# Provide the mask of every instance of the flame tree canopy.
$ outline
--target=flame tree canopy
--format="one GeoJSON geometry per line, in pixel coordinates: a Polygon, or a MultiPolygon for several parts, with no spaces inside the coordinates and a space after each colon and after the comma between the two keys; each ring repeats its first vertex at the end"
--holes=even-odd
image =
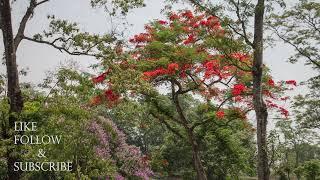
{"type": "MultiPolygon", "coordinates": [[[[110,62],[110,58],[102,63],[105,70],[101,75],[93,78],[93,82],[106,84],[108,88],[104,92],[92,99],[92,104],[99,104],[105,100],[110,107],[119,101],[121,98],[136,95],[146,95],[153,96],[165,87],[170,91],[174,90],[178,94],[192,93],[199,96],[208,101],[216,104],[215,116],[221,119],[225,117],[226,105],[232,105],[232,109],[236,109],[243,115],[253,108],[252,102],[252,78],[251,69],[252,65],[250,49],[239,40],[235,39],[231,32],[224,28],[218,17],[208,15],[204,13],[194,13],[188,10],[177,13],[168,13],[168,20],[157,20],[145,26],[145,32],[136,35],[128,41],[134,47],[120,54],[118,49],[117,52],[118,56],[110,62]]],[[[268,107],[276,109],[287,118],[288,112],[282,105],[278,105],[279,101],[285,101],[289,97],[281,97],[283,91],[296,84],[294,80],[284,81],[275,83],[265,66],[263,90],[268,107]]]]}

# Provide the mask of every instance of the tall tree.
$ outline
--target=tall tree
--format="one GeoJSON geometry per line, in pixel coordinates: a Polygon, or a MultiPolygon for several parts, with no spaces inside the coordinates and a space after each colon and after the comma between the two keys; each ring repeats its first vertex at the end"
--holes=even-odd
{"type": "Polygon", "coordinates": [[[280,40],[292,47],[296,53],[288,59],[290,62],[294,63],[300,60],[304,61],[306,65],[310,66],[315,70],[316,76],[305,82],[311,91],[305,95],[299,95],[295,97],[294,106],[296,117],[302,127],[309,128],[320,128],[320,102],[319,100],[320,96],[319,92],[320,88],[320,45],[319,47],[320,39],[320,3],[312,0],[301,0],[292,6],[294,7],[288,7],[283,13],[277,14],[272,14],[268,20],[268,27],[278,36],[280,40]]]}
{"type": "MultiPolygon", "coordinates": [[[[18,71],[16,61],[16,50],[15,39],[13,33],[11,17],[11,13],[10,0],[0,0],[0,12],[1,16],[0,21],[0,26],[2,30],[3,36],[3,40],[5,52],[5,56],[7,71],[8,90],[7,95],[9,99],[10,106],[9,125],[9,129],[3,132],[3,137],[7,139],[12,136],[15,120],[16,121],[18,120],[18,116],[21,111],[23,107],[23,101],[21,91],[19,85],[18,71]]],[[[18,161],[18,158],[12,150],[14,149],[12,147],[7,149],[7,154],[8,174],[9,180],[14,179],[19,179],[20,172],[15,172],[13,166],[14,162],[18,161]]]]}
{"type": "Polygon", "coordinates": [[[253,73],[253,102],[256,115],[257,127],[257,134],[258,156],[258,176],[259,180],[268,180],[270,175],[269,164],[268,166],[267,133],[267,121],[268,115],[267,108],[262,96],[262,92],[263,90],[262,85],[263,63],[263,30],[264,22],[265,0],[258,0],[258,1],[255,7],[254,26],[254,38],[253,45],[254,53],[252,73],[253,73]]]}
{"type": "MultiPolygon", "coordinates": [[[[16,59],[16,52],[22,40],[27,40],[38,43],[49,45],[62,52],[65,52],[71,55],[87,55],[97,57],[107,56],[114,51],[112,50],[107,51],[106,49],[102,52],[101,47],[110,46],[115,39],[110,35],[101,35],[91,34],[87,32],[80,32],[77,24],[68,22],[68,21],[55,19],[53,15],[47,18],[51,19],[49,30],[42,34],[37,34],[33,37],[29,37],[25,36],[25,31],[28,22],[33,15],[36,8],[45,3],[49,2],[49,0],[44,0],[40,1],[36,0],[30,0],[26,11],[19,24],[16,35],[13,34],[13,30],[11,9],[11,4],[10,0],[0,0],[0,26],[3,35],[4,53],[7,71],[7,94],[10,105],[10,115],[8,125],[3,127],[2,132],[2,138],[7,139],[11,139],[14,135],[14,123],[19,120],[19,115],[23,108],[23,99],[19,85],[19,77],[16,59]]],[[[15,172],[13,166],[14,162],[19,160],[19,152],[13,152],[19,148],[14,148],[11,140],[7,149],[8,179],[19,179],[20,172],[15,172]]],[[[143,0],[132,0],[124,3],[116,1],[110,3],[115,7],[111,13],[115,15],[120,8],[122,14],[127,13],[130,8],[138,7],[143,5],[143,0]]],[[[100,0],[92,0],[91,3],[93,7],[98,6],[107,6],[108,1],[100,0]]],[[[4,121],[2,124],[6,124],[4,121]]]]}
{"type": "MultiPolygon", "coordinates": [[[[227,115],[234,111],[241,119],[252,107],[252,92],[256,93],[252,84],[252,65],[251,56],[247,54],[243,41],[234,40],[232,34],[221,27],[220,22],[216,16],[204,14],[194,14],[190,11],[185,11],[177,14],[170,11],[168,16],[170,21],[160,20],[145,26],[146,32],[134,36],[130,41],[136,47],[134,51],[125,53],[111,63],[104,63],[106,71],[92,80],[98,83],[106,83],[108,88],[103,95],[97,96],[97,103],[104,99],[112,105],[117,102],[122,95],[127,97],[128,91],[141,96],[151,103],[158,110],[153,114],[161,121],[175,134],[189,143],[192,149],[194,167],[197,174],[197,179],[207,179],[206,171],[201,159],[201,147],[195,133],[200,126],[204,126],[211,122],[211,118],[234,120],[227,115]],[[190,92],[199,94],[205,100],[208,114],[196,119],[191,119],[188,110],[183,104],[183,100],[190,92]],[[165,106],[159,95],[159,85],[164,85],[169,93],[171,104],[165,106]],[[175,130],[177,125],[182,132],[175,130]],[[158,117],[159,113],[164,115],[158,117]]],[[[270,102],[277,98],[271,94],[277,89],[281,91],[281,87],[276,86],[268,73],[260,72],[259,81],[266,89],[264,95],[260,88],[261,98],[263,94],[270,102]]],[[[262,40],[257,37],[257,46],[262,52],[262,40]]],[[[261,54],[258,54],[259,58],[263,58],[261,54]]],[[[267,108],[265,104],[262,108],[267,108]]],[[[262,64],[258,67],[262,68],[262,64]]]]}
{"type": "Polygon", "coordinates": [[[269,28],[285,43],[293,47],[296,52],[294,55],[289,58],[290,62],[294,63],[300,60],[304,60],[305,64],[319,70],[320,68],[320,49],[319,44],[320,38],[320,3],[312,0],[300,0],[291,7],[287,7],[283,12],[276,14],[271,14],[267,21],[269,28]]]}
{"type": "Polygon", "coordinates": [[[284,176],[288,179],[295,173],[298,179],[301,174],[299,170],[302,165],[307,161],[315,159],[319,156],[320,149],[317,144],[314,144],[319,141],[319,136],[314,132],[309,129],[303,128],[291,120],[282,120],[277,122],[275,127],[270,133],[269,137],[270,141],[268,143],[271,147],[269,149],[270,153],[270,167],[278,174],[284,176]]]}
{"type": "Polygon", "coordinates": [[[219,9],[226,5],[230,5],[226,8],[235,13],[236,19],[223,15],[228,18],[225,22],[228,27],[245,42],[249,46],[253,49],[253,65],[251,70],[253,75],[253,100],[254,109],[256,114],[257,128],[258,161],[258,179],[263,180],[269,179],[269,174],[270,174],[268,165],[267,144],[267,131],[268,113],[266,103],[264,102],[263,95],[262,76],[264,72],[263,63],[264,35],[263,31],[264,27],[265,6],[265,0],[258,0],[255,5],[250,2],[241,0],[236,1],[234,0],[226,0],[223,6],[216,6],[209,2],[207,5],[195,0],[190,0],[191,3],[197,7],[213,15],[217,15],[219,9]],[[252,16],[254,17],[254,27],[253,32],[254,38],[252,42],[250,35],[247,26],[252,16]]]}

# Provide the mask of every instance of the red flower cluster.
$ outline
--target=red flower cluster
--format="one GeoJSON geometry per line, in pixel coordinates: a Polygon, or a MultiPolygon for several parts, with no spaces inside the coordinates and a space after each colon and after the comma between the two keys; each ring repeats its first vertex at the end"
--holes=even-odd
{"type": "Polygon", "coordinates": [[[244,61],[248,60],[249,58],[250,57],[246,54],[240,53],[234,53],[230,55],[232,56],[231,57],[238,60],[243,62],[244,61]]]}
{"type": "MultiPolygon", "coordinates": [[[[278,91],[278,89],[283,87],[279,86],[276,86],[276,83],[270,77],[266,83],[266,85],[268,85],[270,89],[266,90],[263,90],[263,94],[265,95],[267,107],[269,108],[273,108],[278,110],[281,114],[282,115],[286,118],[288,118],[289,114],[289,111],[283,107],[272,101],[286,101],[290,98],[289,96],[279,97],[274,92],[273,94],[272,89],[276,88],[278,91]]],[[[297,84],[295,80],[289,80],[284,82],[286,83],[284,84],[292,85],[296,86],[297,84]]]]}
{"type": "Polygon", "coordinates": [[[194,28],[198,28],[199,26],[199,24],[195,23],[197,24],[193,24],[192,27],[194,28]]]}
{"type": "Polygon", "coordinates": [[[226,114],[222,111],[217,111],[216,113],[216,117],[219,119],[223,119],[225,115],[226,114]]]}
{"type": "MultiPolygon", "coordinates": [[[[275,108],[279,110],[281,114],[282,115],[286,117],[287,119],[289,115],[289,111],[282,107],[281,107],[278,105],[269,100],[266,100],[267,106],[269,108],[275,108]]],[[[282,101],[282,98],[281,99],[282,101]]]]}
{"type": "Polygon", "coordinates": [[[161,68],[156,69],[152,71],[147,71],[142,74],[145,76],[145,80],[149,80],[151,78],[158,77],[156,76],[168,75],[172,75],[176,73],[179,69],[179,64],[175,63],[172,63],[168,64],[168,65],[167,69],[161,67],[161,68]]]}
{"type": "Polygon", "coordinates": [[[286,117],[287,119],[289,115],[289,111],[282,107],[279,107],[280,113],[286,117]]]}
{"type": "Polygon", "coordinates": [[[207,25],[207,21],[205,20],[201,20],[200,23],[200,25],[205,26],[207,25]]]}
{"type": "Polygon", "coordinates": [[[168,24],[168,22],[163,20],[159,20],[158,23],[162,25],[164,25],[168,24]]]}
{"type": "Polygon", "coordinates": [[[235,84],[232,90],[232,92],[233,96],[237,96],[241,94],[246,90],[246,86],[243,84],[235,84]]]}
{"type": "Polygon", "coordinates": [[[172,21],[179,19],[179,16],[177,14],[173,13],[172,13],[169,18],[171,22],[172,21]]]}
{"type": "Polygon", "coordinates": [[[272,108],[279,108],[279,106],[271,101],[270,100],[266,100],[267,104],[267,107],[272,108]]]}
{"type": "Polygon", "coordinates": [[[105,96],[107,100],[113,102],[113,101],[117,101],[118,100],[120,96],[112,91],[113,90],[109,89],[105,91],[105,96]]]}
{"type": "Polygon", "coordinates": [[[167,74],[167,70],[163,68],[160,68],[156,69],[152,71],[147,71],[142,74],[144,75],[146,80],[148,80],[148,79],[163,75],[167,74]]]}
{"type": "Polygon", "coordinates": [[[111,106],[119,100],[120,96],[114,92],[110,89],[107,90],[105,90],[104,95],[105,96],[101,95],[100,95],[93,97],[90,101],[89,105],[91,106],[95,106],[101,104],[102,104],[103,100],[107,100],[108,105],[111,106]]]}
{"type": "Polygon", "coordinates": [[[92,79],[93,83],[95,84],[103,82],[105,80],[106,76],[109,72],[109,71],[106,72],[92,79]]]}
{"type": "Polygon", "coordinates": [[[211,29],[220,29],[221,27],[221,26],[220,22],[218,18],[214,16],[211,16],[206,19],[208,20],[202,20],[200,21],[200,25],[205,26],[211,29]]]}
{"type": "Polygon", "coordinates": [[[149,42],[151,41],[151,37],[150,34],[146,33],[140,33],[142,34],[135,35],[133,39],[132,37],[129,41],[129,42],[134,43],[142,43],[149,42]]]}
{"type": "Polygon", "coordinates": [[[209,61],[208,61],[204,63],[205,71],[204,78],[207,79],[211,77],[213,75],[218,75],[219,77],[221,76],[219,64],[218,60],[211,60],[209,61]]]}
{"type": "Polygon", "coordinates": [[[270,79],[268,81],[268,85],[272,87],[276,86],[275,85],[275,84],[274,80],[270,79]]]}
{"type": "Polygon", "coordinates": [[[188,37],[183,43],[186,45],[192,43],[194,43],[196,40],[194,36],[195,35],[190,34],[192,35],[188,35],[188,37]]]}
{"type": "Polygon", "coordinates": [[[183,14],[182,12],[182,16],[188,19],[190,19],[194,18],[194,17],[193,13],[189,10],[185,11],[183,14]]]}
{"type": "Polygon", "coordinates": [[[209,16],[206,22],[206,26],[214,29],[218,29],[221,28],[221,25],[218,18],[214,16],[210,16],[210,18],[209,16]]]}
{"type": "Polygon", "coordinates": [[[290,80],[286,81],[286,84],[288,84],[292,85],[297,86],[297,84],[295,80],[290,80]]]}
{"type": "Polygon", "coordinates": [[[175,73],[178,69],[179,71],[179,65],[176,63],[172,63],[168,65],[168,73],[171,74],[175,73]]]}

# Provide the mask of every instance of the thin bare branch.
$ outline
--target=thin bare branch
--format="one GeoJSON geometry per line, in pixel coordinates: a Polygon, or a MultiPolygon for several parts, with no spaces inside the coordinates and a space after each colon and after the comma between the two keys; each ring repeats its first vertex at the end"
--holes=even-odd
{"type": "Polygon", "coordinates": [[[290,45],[303,56],[307,58],[308,60],[319,68],[320,68],[320,63],[319,63],[315,60],[313,59],[301,49],[298,46],[287,39],[282,35],[280,33],[276,28],[272,27],[272,28],[277,36],[284,41],[284,42],[289,44],[290,45]]]}
{"type": "Polygon", "coordinates": [[[28,21],[32,16],[34,12],[34,10],[37,6],[49,1],[50,0],[44,0],[40,2],[37,3],[37,0],[30,0],[30,2],[25,14],[24,15],[21,20],[20,23],[17,33],[14,39],[15,49],[17,49],[20,43],[24,36],[24,32],[26,27],[26,25],[28,21]]]}
{"type": "Polygon", "coordinates": [[[49,1],[50,0],[44,0],[39,2],[35,5],[38,6],[49,1]]]}
{"type": "Polygon", "coordinates": [[[245,22],[242,18],[240,12],[240,4],[239,0],[236,3],[234,0],[230,0],[230,1],[234,6],[236,9],[236,14],[239,22],[241,23],[242,33],[236,33],[239,35],[244,38],[245,42],[252,47],[253,47],[253,43],[249,40],[249,38],[247,34],[247,30],[246,27],[245,22]]]}

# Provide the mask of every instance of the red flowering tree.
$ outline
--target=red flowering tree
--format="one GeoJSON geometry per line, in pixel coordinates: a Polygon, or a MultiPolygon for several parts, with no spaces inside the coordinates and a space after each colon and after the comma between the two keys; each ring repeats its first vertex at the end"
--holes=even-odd
{"type": "MultiPolygon", "coordinates": [[[[199,180],[206,179],[206,173],[201,161],[199,145],[194,132],[197,127],[205,125],[215,118],[221,120],[231,119],[230,114],[237,114],[236,119],[246,120],[245,114],[253,109],[252,100],[252,75],[251,71],[252,63],[250,52],[248,47],[233,37],[231,33],[224,30],[217,17],[204,14],[194,14],[190,11],[185,11],[178,13],[169,13],[168,21],[160,20],[155,21],[145,26],[146,32],[136,35],[129,41],[135,48],[110,62],[110,60],[104,62],[106,72],[93,79],[94,83],[105,83],[108,87],[104,94],[94,98],[92,103],[96,104],[106,100],[109,106],[121,102],[121,98],[130,95],[136,97],[143,97],[151,102],[158,108],[158,112],[164,114],[167,120],[184,129],[182,133],[178,132],[162,119],[168,128],[181,138],[185,138],[192,148],[194,167],[199,180]],[[188,93],[200,98],[214,108],[207,110],[212,112],[213,116],[209,116],[205,119],[195,122],[188,118],[180,100],[188,93]],[[160,91],[169,93],[174,107],[174,113],[170,113],[163,109],[157,99],[160,91]]],[[[277,108],[283,115],[288,116],[288,110],[275,103],[286,98],[280,96],[285,87],[285,82],[275,83],[269,74],[264,74],[264,93],[269,108],[277,108]]],[[[287,84],[295,85],[295,81],[287,81],[287,84]]]]}

